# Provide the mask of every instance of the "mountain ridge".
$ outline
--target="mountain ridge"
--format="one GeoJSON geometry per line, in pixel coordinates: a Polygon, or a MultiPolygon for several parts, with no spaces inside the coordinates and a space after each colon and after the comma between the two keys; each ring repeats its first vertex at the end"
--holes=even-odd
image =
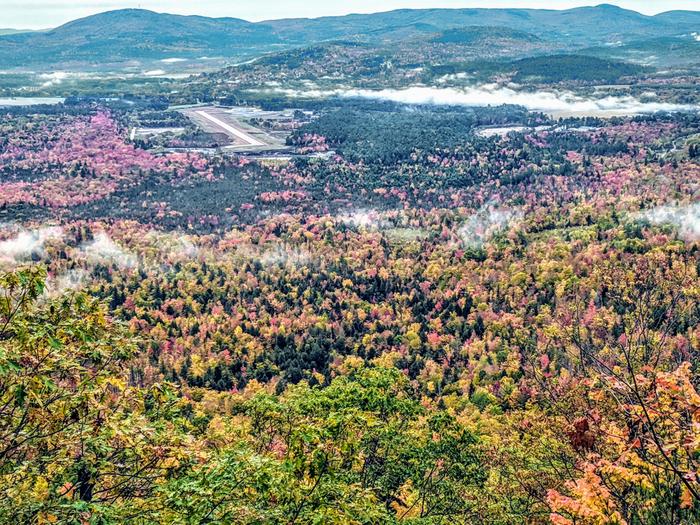
{"type": "Polygon", "coordinates": [[[109,11],[74,20],[48,31],[0,35],[0,67],[38,67],[88,64],[119,63],[163,60],[171,57],[194,58],[212,55],[231,58],[250,57],[277,50],[341,39],[383,44],[466,27],[500,27],[532,34],[539,38],[573,50],[645,38],[676,37],[693,30],[700,17],[700,12],[672,11],[650,16],[609,4],[591,7],[580,7],[566,10],[473,8],[455,9],[438,8],[422,9],[401,9],[376,13],[310,18],[291,18],[254,22],[232,17],[213,18],[196,15],[176,15],[141,9],[124,9],[109,11]]]}

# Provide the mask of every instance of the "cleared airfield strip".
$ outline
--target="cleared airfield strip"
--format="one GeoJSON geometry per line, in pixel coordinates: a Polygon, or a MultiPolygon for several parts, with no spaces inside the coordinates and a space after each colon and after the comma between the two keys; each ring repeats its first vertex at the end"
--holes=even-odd
{"type": "Polygon", "coordinates": [[[197,114],[215,124],[224,130],[238,138],[246,142],[251,146],[263,146],[266,144],[235,128],[215,117],[201,110],[196,112],[197,114]]]}

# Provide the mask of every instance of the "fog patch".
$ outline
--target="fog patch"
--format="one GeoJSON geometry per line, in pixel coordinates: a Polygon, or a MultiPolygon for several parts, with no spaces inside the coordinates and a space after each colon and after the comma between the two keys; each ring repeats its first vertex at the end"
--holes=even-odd
{"type": "Polygon", "coordinates": [[[43,73],[36,76],[42,82],[41,87],[50,87],[59,85],[64,83],[64,81],[76,80],[95,79],[99,80],[100,76],[93,73],[83,72],[56,71],[49,73],[43,73]]]}
{"type": "Polygon", "coordinates": [[[328,90],[314,89],[309,89],[301,90],[290,88],[270,87],[272,88],[258,89],[253,89],[247,90],[252,93],[261,93],[282,95],[291,98],[314,99],[322,99],[326,98],[347,96],[349,90],[343,89],[328,90]]]}
{"type": "Polygon", "coordinates": [[[198,246],[193,243],[190,239],[183,236],[176,239],[174,241],[170,246],[171,254],[177,257],[188,259],[192,259],[197,258],[200,254],[200,250],[198,246]]]}
{"type": "Polygon", "coordinates": [[[519,222],[522,218],[522,213],[513,209],[499,208],[489,204],[483,207],[475,214],[471,216],[463,226],[459,229],[458,233],[465,245],[471,248],[479,248],[496,234],[500,232],[508,229],[519,222]]]}
{"type": "Polygon", "coordinates": [[[532,129],[524,126],[511,126],[507,127],[493,127],[483,128],[476,131],[476,135],[487,138],[497,136],[501,137],[505,137],[511,133],[523,133],[532,129]]]}
{"type": "Polygon", "coordinates": [[[461,72],[457,73],[444,75],[436,79],[436,83],[444,84],[450,82],[461,80],[465,80],[471,77],[471,75],[465,72],[461,72]]]}
{"type": "Polygon", "coordinates": [[[59,227],[42,227],[42,228],[31,230],[20,229],[15,237],[0,242],[0,263],[17,263],[28,260],[34,257],[43,257],[45,254],[45,244],[49,241],[63,239],[63,230],[59,227]]]}
{"type": "Polygon", "coordinates": [[[312,258],[309,252],[303,249],[286,245],[276,245],[276,246],[263,252],[259,259],[258,259],[263,266],[282,266],[299,267],[311,265],[312,258]]]}
{"type": "Polygon", "coordinates": [[[153,246],[157,249],[158,253],[162,253],[166,254],[168,258],[176,260],[189,260],[196,259],[201,253],[200,247],[193,242],[189,236],[183,235],[178,236],[164,233],[154,230],[149,232],[146,236],[149,246],[153,246]]]}
{"type": "Polygon", "coordinates": [[[389,222],[376,210],[372,210],[358,209],[345,214],[341,214],[336,217],[336,220],[346,225],[362,229],[378,229],[390,226],[389,222]]]}
{"type": "Polygon", "coordinates": [[[236,250],[236,255],[245,259],[256,262],[266,267],[274,266],[295,268],[309,266],[315,261],[307,249],[279,242],[281,243],[270,243],[265,246],[260,246],[248,244],[240,245],[236,250]]]}
{"type": "Polygon", "coordinates": [[[84,284],[88,277],[88,273],[82,269],[74,269],[47,280],[47,284],[46,288],[48,296],[56,296],[61,295],[67,292],[77,291],[83,288],[84,284]]]}
{"type": "Polygon", "coordinates": [[[40,80],[41,79],[45,81],[41,85],[41,87],[49,87],[60,84],[69,77],[69,73],[62,71],[57,71],[52,73],[47,73],[39,75],[40,80]]]}
{"type": "Polygon", "coordinates": [[[671,224],[678,228],[679,236],[684,240],[690,242],[700,240],[700,201],[686,206],[664,206],[655,208],[645,212],[638,216],[638,218],[646,219],[653,224],[671,224]]]}
{"type": "Polygon", "coordinates": [[[92,241],[81,246],[81,252],[88,262],[95,264],[100,263],[104,264],[107,263],[113,264],[123,269],[127,269],[135,267],[137,263],[137,259],[135,255],[126,251],[117,244],[104,232],[98,232],[92,241]]]}

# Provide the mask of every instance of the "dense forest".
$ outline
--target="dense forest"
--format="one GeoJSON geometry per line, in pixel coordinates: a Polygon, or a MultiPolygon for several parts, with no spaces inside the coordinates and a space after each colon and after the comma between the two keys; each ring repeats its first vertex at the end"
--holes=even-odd
{"type": "Polygon", "coordinates": [[[700,349],[697,116],[693,114],[555,120],[514,107],[467,109],[348,100],[321,102],[289,135],[294,154],[285,158],[163,149],[161,140],[128,138],[131,126],[192,127],[180,114],[150,100],[127,103],[75,99],[59,109],[38,108],[3,112],[0,141],[2,214],[17,221],[3,225],[0,240],[0,523],[276,523],[555,524],[559,525],[688,524],[700,521],[698,353],[700,349]]]}
{"type": "Polygon", "coordinates": [[[51,31],[0,37],[8,68],[0,77],[0,525],[700,525],[700,40],[692,11],[649,16],[604,5],[573,10],[401,10],[381,14],[257,23],[126,10],[89,17],[51,31]]]}

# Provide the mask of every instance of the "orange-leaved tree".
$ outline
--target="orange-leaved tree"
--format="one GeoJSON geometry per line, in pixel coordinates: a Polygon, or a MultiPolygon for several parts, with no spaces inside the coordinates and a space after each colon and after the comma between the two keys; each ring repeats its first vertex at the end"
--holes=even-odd
{"type": "Polygon", "coordinates": [[[700,378],[696,364],[700,308],[697,266],[693,260],[672,252],[659,251],[631,258],[593,270],[589,288],[596,291],[587,297],[578,290],[570,301],[561,307],[565,335],[562,344],[568,348],[569,363],[581,377],[585,392],[568,436],[572,447],[580,454],[579,477],[568,482],[564,490],[550,490],[548,499],[553,512],[552,521],[558,524],[668,524],[697,523],[700,518],[700,396],[697,389],[700,378]]]}

